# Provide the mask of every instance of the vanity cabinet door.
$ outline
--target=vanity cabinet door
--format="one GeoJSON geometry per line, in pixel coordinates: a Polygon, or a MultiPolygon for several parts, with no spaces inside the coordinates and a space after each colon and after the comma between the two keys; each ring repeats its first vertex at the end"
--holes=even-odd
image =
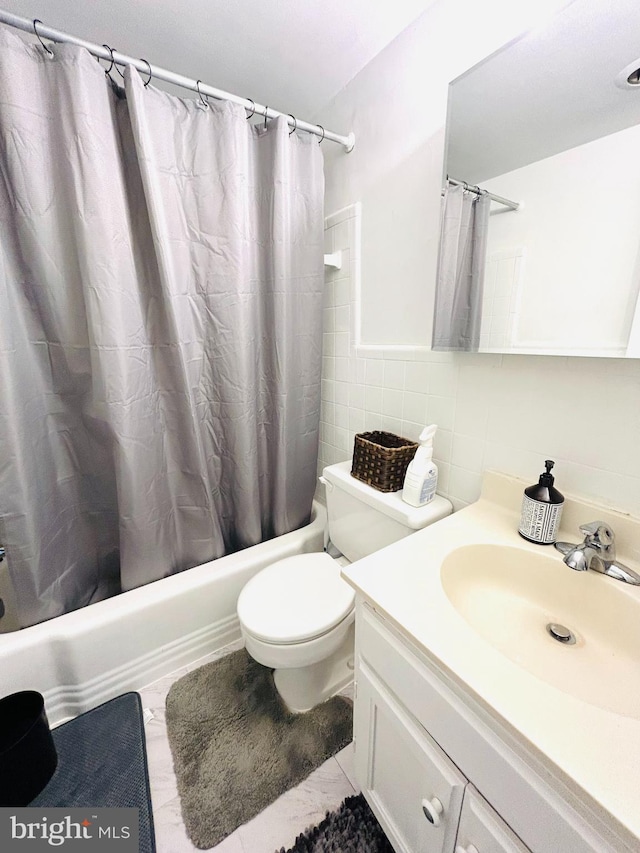
{"type": "Polygon", "coordinates": [[[356,774],[366,797],[397,853],[453,853],[466,779],[426,732],[407,712],[360,661],[354,722],[356,774]]]}
{"type": "Polygon", "coordinates": [[[470,783],[465,792],[455,849],[455,853],[530,853],[529,850],[495,811],[470,783]]]}

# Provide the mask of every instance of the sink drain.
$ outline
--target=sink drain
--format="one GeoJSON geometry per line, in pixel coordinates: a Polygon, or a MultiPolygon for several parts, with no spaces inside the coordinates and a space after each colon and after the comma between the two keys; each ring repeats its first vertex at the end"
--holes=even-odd
{"type": "Polygon", "coordinates": [[[547,623],[546,629],[550,636],[557,641],[564,644],[569,645],[575,644],[576,640],[575,636],[569,629],[562,625],[557,623],[547,623]]]}

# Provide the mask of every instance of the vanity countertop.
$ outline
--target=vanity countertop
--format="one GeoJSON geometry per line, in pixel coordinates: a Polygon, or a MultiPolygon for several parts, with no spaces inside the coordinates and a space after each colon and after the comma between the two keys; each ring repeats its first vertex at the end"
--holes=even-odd
{"type": "MultiPolygon", "coordinates": [[[[569,572],[578,597],[582,585],[616,584],[615,596],[633,596],[640,610],[640,589],[591,571],[572,573],[554,548],[526,542],[517,532],[523,481],[487,471],[480,501],[437,523],[342,569],[343,578],[406,636],[421,652],[480,704],[561,779],[569,789],[632,849],[640,843],[640,797],[637,782],[640,759],[640,704],[634,717],[582,700],[530,673],[484,639],[455,608],[442,585],[440,567],[448,554],[465,545],[508,546],[557,559],[557,572],[569,572]]],[[[579,541],[578,525],[600,517],[616,530],[620,560],[639,568],[640,521],[578,499],[566,499],[560,540],[579,541]]],[[[628,650],[640,661],[640,648],[628,650]]]]}

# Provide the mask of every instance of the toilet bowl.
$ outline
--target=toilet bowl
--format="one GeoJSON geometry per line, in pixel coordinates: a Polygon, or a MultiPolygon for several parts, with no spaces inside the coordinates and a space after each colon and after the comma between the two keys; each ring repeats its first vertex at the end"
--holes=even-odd
{"type": "MultiPolygon", "coordinates": [[[[258,662],[273,669],[276,688],[289,709],[295,712],[306,711],[338,692],[351,681],[353,674],[355,592],[340,576],[341,564],[324,552],[297,555],[276,562],[262,570],[247,583],[240,594],[237,609],[242,634],[248,653],[258,662]]],[[[321,480],[327,488],[328,535],[332,543],[344,556],[343,562],[353,562],[450,514],[452,507],[449,501],[438,495],[425,507],[415,508],[403,503],[399,493],[380,493],[350,475],[351,461],[325,467],[321,480]]]]}
{"type": "Polygon", "coordinates": [[[352,670],[348,662],[353,655],[353,635],[355,595],[353,589],[340,578],[340,565],[326,553],[311,553],[294,556],[278,561],[260,572],[244,586],[238,601],[238,616],[247,651],[258,662],[275,670],[274,677],[276,687],[290,710],[298,712],[308,710],[333,695],[351,680],[352,670]]]}

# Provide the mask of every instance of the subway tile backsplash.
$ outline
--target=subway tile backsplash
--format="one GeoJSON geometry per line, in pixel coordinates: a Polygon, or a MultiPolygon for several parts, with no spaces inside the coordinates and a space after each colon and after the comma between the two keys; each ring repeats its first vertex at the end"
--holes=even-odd
{"type": "Polygon", "coordinates": [[[326,296],[324,314],[322,404],[318,472],[326,465],[351,458],[355,433],[383,428],[415,440],[426,423],[437,423],[439,428],[434,445],[434,457],[439,467],[439,492],[451,499],[456,510],[478,499],[483,471],[489,468],[520,476],[535,483],[546,458],[556,459],[557,486],[562,492],[578,494],[640,516],[640,360],[432,352],[427,348],[362,346],[358,327],[359,260],[359,205],[354,205],[326,218],[325,252],[342,251],[343,269],[326,272],[326,296]]]}

